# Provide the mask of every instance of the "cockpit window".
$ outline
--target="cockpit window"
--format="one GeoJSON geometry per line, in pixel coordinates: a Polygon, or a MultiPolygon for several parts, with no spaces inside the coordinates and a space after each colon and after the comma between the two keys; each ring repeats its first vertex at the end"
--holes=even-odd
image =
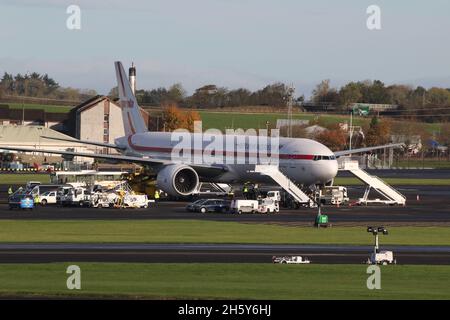
{"type": "Polygon", "coordinates": [[[313,161],[326,160],[336,160],[336,157],[334,155],[330,156],[325,156],[317,155],[313,157],[313,161]]]}

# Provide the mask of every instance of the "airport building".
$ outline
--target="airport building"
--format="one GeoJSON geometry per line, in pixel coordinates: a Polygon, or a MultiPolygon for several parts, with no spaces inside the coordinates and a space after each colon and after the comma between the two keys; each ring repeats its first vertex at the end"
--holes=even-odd
{"type": "MultiPolygon", "coordinates": [[[[9,124],[7,125],[0,125],[0,151],[2,151],[2,146],[8,147],[12,146],[35,149],[42,149],[60,151],[70,151],[90,153],[93,152],[85,146],[75,142],[54,140],[41,137],[45,136],[54,138],[71,139],[71,137],[54,130],[47,128],[44,126],[26,126],[9,124]]],[[[34,163],[51,162],[50,157],[53,161],[57,158],[61,159],[60,157],[53,154],[33,153],[23,154],[25,153],[19,153],[23,162],[30,163],[34,163]]],[[[77,157],[76,160],[80,162],[92,163],[94,159],[88,158],[83,158],[77,157]]]]}
{"type": "MultiPolygon", "coordinates": [[[[106,96],[98,95],[78,105],[71,110],[68,118],[72,120],[67,123],[68,134],[78,139],[96,142],[110,143],[113,144],[115,139],[125,135],[121,109],[119,105],[106,96]]],[[[110,152],[117,152],[114,150],[109,150],[106,148],[92,147],[97,152],[103,153],[110,152]]],[[[141,109],[141,113],[148,126],[149,115],[145,110],[141,109]]]]}
{"type": "MultiPolygon", "coordinates": [[[[69,113],[47,112],[42,109],[15,109],[11,108],[6,104],[0,105],[0,126],[11,127],[17,126],[37,127],[55,130],[62,135],[67,135],[71,137],[83,140],[98,142],[111,143],[117,138],[125,135],[120,106],[108,97],[102,95],[98,95],[74,107],[69,113]]],[[[91,146],[85,146],[92,152],[100,153],[117,152],[114,150],[91,146]]],[[[145,110],[141,109],[142,116],[147,124],[149,123],[149,114],[145,110]]],[[[23,129],[20,133],[21,137],[26,133],[37,132],[32,130],[23,129]]],[[[25,141],[35,141],[36,136],[31,136],[25,141]]],[[[18,129],[7,129],[10,130],[20,130],[18,129]]]]}
{"type": "Polygon", "coordinates": [[[66,113],[51,112],[47,112],[42,109],[30,109],[10,108],[8,104],[0,104],[0,125],[10,125],[8,124],[17,125],[33,125],[42,126],[56,130],[60,131],[64,131],[64,124],[68,117],[66,113]]]}

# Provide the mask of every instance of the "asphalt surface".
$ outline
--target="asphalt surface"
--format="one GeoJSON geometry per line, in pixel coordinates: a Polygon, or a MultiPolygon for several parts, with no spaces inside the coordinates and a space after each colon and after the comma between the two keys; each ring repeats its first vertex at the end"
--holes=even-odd
{"type": "MultiPolygon", "coordinates": [[[[131,262],[166,263],[184,262],[191,263],[199,262],[270,263],[273,255],[300,255],[308,257],[314,263],[362,263],[366,261],[373,248],[368,246],[280,245],[214,245],[202,244],[184,245],[140,244],[0,244],[0,263],[35,263],[58,262],[131,262]]],[[[185,219],[241,222],[246,223],[269,223],[291,225],[312,225],[318,209],[304,209],[293,210],[283,209],[279,214],[247,214],[239,215],[211,213],[205,214],[188,212],[184,209],[187,202],[160,202],[152,205],[147,209],[104,209],[59,207],[55,206],[39,207],[32,211],[9,210],[7,204],[0,204],[0,219],[48,219],[52,220],[65,219],[87,220],[164,219],[174,220],[185,219]]],[[[323,207],[322,213],[327,214],[332,225],[355,225],[366,226],[372,223],[380,223],[389,227],[395,225],[450,226],[450,187],[428,186],[396,186],[396,189],[407,197],[406,207],[391,206],[359,206],[323,207]]],[[[450,264],[450,247],[382,246],[382,250],[393,250],[398,264],[450,264]]],[[[450,178],[450,170],[423,170],[418,173],[413,170],[389,170],[389,176],[405,177],[405,175],[419,176],[423,178],[450,178]]],[[[350,199],[356,199],[362,196],[365,187],[348,187],[350,199]]],[[[382,172],[376,171],[377,176],[383,176],[382,172]]],[[[0,186],[0,194],[4,193],[3,186],[0,186]]],[[[371,198],[377,197],[374,193],[371,198]]]]}
{"type": "MultiPolygon", "coordinates": [[[[272,256],[295,255],[301,255],[308,258],[313,263],[354,264],[365,263],[373,248],[368,246],[302,245],[285,245],[203,244],[0,244],[0,263],[38,263],[61,262],[135,262],[158,263],[203,263],[207,262],[214,263],[271,263],[272,256]]],[[[382,249],[394,251],[394,255],[398,264],[450,264],[450,247],[387,246],[382,249]]]]}
{"type": "MultiPolygon", "coordinates": [[[[147,209],[124,209],[61,207],[56,206],[38,207],[32,211],[10,210],[6,204],[0,204],[0,219],[49,219],[53,220],[64,219],[78,219],[82,220],[97,219],[115,220],[134,219],[185,219],[242,222],[253,223],[267,223],[305,225],[312,224],[317,214],[317,209],[311,209],[301,208],[296,210],[288,209],[283,209],[277,214],[246,214],[240,215],[213,213],[204,214],[185,211],[186,202],[162,202],[152,205],[147,209]]],[[[407,197],[407,206],[342,206],[338,207],[324,206],[321,213],[329,215],[330,223],[338,225],[366,225],[371,222],[384,223],[392,225],[450,225],[450,187],[422,186],[397,187],[397,189],[407,197]]],[[[361,197],[364,191],[364,187],[349,187],[349,195],[352,200],[361,197]]]]}

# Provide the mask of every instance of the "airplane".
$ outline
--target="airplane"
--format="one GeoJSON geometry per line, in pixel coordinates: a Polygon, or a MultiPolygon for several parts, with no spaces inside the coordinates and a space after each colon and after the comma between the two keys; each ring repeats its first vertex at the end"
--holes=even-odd
{"type": "MultiPolygon", "coordinates": [[[[232,151],[233,163],[198,163],[194,161],[187,161],[181,162],[173,158],[173,151],[178,143],[171,132],[150,132],[147,127],[141,115],[139,107],[121,62],[117,61],[115,65],[119,96],[119,102],[122,112],[125,136],[115,139],[114,144],[79,140],[44,137],[50,139],[68,141],[110,148],[118,150],[120,154],[99,154],[82,152],[62,151],[13,147],[2,147],[2,149],[23,152],[39,152],[53,154],[59,154],[65,157],[73,157],[78,156],[120,162],[138,163],[151,169],[156,175],[157,184],[160,189],[172,196],[187,196],[193,193],[201,182],[242,183],[249,181],[257,183],[273,183],[270,177],[252,171],[255,165],[241,161],[250,158],[251,142],[247,143],[242,153],[232,151]]],[[[386,148],[403,146],[403,144],[391,144],[379,146],[334,152],[324,145],[311,139],[279,137],[278,146],[278,166],[280,171],[296,184],[304,187],[330,185],[337,174],[338,170],[337,158],[341,156],[386,148]]],[[[232,150],[239,150],[238,141],[248,141],[241,135],[235,134],[232,138],[234,144],[232,150]]],[[[208,143],[201,136],[202,143],[199,152],[204,152],[208,147],[208,143]]],[[[192,133],[190,139],[194,140],[204,133],[192,133]]],[[[215,154],[228,152],[224,150],[216,150],[215,154]]],[[[188,151],[194,153],[196,149],[188,151]]]]}

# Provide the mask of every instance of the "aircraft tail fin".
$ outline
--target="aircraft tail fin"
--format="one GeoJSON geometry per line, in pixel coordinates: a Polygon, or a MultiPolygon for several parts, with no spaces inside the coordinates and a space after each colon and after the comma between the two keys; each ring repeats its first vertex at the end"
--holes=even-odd
{"type": "Polygon", "coordinates": [[[122,112],[124,127],[126,136],[132,135],[136,133],[140,133],[147,132],[148,129],[143,118],[141,114],[141,110],[133,93],[130,84],[123,67],[121,62],[117,61],[115,64],[116,74],[118,87],[119,97],[119,101],[122,112]]]}

